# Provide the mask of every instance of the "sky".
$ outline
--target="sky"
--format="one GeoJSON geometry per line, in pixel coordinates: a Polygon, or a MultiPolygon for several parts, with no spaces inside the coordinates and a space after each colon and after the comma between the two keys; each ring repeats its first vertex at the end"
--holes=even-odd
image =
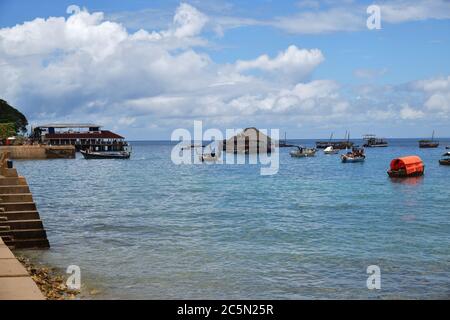
{"type": "Polygon", "coordinates": [[[120,1],[116,0],[56,1],[0,0],[0,97],[23,112],[32,125],[53,122],[95,122],[134,140],[168,140],[175,128],[193,129],[193,120],[202,120],[204,128],[243,128],[253,126],[266,129],[278,129],[289,138],[326,138],[333,132],[335,138],[343,137],[348,130],[355,139],[370,132],[385,137],[429,137],[434,129],[439,137],[450,137],[450,0],[333,1],[329,0],[257,1],[198,0],[186,1],[120,1]],[[376,5],[380,13],[380,29],[369,29],[366,23],[371,14],[366,12],[370,5],[376,5]]]}

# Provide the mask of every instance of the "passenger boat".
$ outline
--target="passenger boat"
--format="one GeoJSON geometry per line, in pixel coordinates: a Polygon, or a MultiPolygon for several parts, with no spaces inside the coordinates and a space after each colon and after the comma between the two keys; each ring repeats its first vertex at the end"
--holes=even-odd
{"type": "Polygon", "coordinates": [[[99,152],[87,150],[80,150],[81,153],[85,159],[129,159],[131,155],[131,151],[125,151],[105,152],[99,152]]]}
{"type": "Polygon", "coordinates": [[[443,154],[443,158],[439,160],[439,163],[442,165],[450,165],[450,152],[446,152],[448,153],[443,154]]]}
{"type": "Polygon", "coordinates": [[[365,142],[363,146],[364,147],[388,147],[388,142],[383,138],[377,138],[375,135],[369,134],[363,136],[363,139],[365,142]]]}
{"type": "Polygon", "coordinates": [[[419,147],[422,148],[437,148],[439,145],[439,141],[435,141],[434,138],[434,136],[435,132],[433,131],[432,135],[432,139],[430,140],[420,140],[419,143],[419,147]]]}
{"type": "Polygon", "coordinates": [[[291,157],[314,157],[317,150],[313,148],[306,148],[302,146],[296,146],[297,150],[292,150],[290,153],[291,157]]]}
{"type": "Polygon", "coordinates": [[[392,160],[390,164],[390,170],[387,172],[390,178],[401,178],[422,176],[424,173],[424,166],[423,162],[420,157],[416,156],[408,156],[404,157],[398,158],[392,160]]]}
{"type": "Polygon", "coordinates": [[[338,154],[339,152],[339,150],[338,149],[334,149],[333,146],[328,146],[328,147],[324,149],[324,154],[338,154]]]}
{"type": "Polygon", "coordinates": [[[352,148],[352,151],[345,154],[341,155],[341,159],[343,163],[347,163],[364,162],[366,157],[364,153],[364,149],[360,148],[352,148]]]}

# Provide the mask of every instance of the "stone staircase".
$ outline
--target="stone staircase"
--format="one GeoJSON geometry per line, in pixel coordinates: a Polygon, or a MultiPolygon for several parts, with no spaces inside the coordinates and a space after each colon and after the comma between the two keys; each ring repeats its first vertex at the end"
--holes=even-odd
{"type": "Polygon", "coordinates": [[[6,245],[12,248],[48,248],[49,244],[46,233],[35,204],[31,193],[25,178],[18,175],[16,169],[7,167],[6,161],[8,157],[7,153],[2,153],[0,160],[0,236],[6,245]]]}

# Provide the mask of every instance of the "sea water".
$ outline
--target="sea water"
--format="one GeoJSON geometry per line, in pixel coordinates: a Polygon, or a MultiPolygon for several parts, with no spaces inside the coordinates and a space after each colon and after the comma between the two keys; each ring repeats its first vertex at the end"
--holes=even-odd
{"type": "MultiPolygon", "coordinates": [[[[163,299],[245,299],[345,299],[450,298],[450,167],[438,165],[438,161],[448,141],[442,141],[439,149],[419,149],[417,139],[392,139],[388,148],[365,149],[367,157],[364,163],[341,163],[338,155],[324,155],[320,149],[315,158],[290,158],[289,148],[280,150],[280,167],[277,175],[261,176],[258,165],[174,165],[170,157],[173,146],[171,142],[134,142],[131,160],[85,160],[78,154],[76,160],[14,161],[18,171],[27,178],[51,244],[51,250],[28,250],[24,252],[38,262],[65,270],[71,264],[81,268],[82,298],[163,299]],[[399,181],[391,180],[386,173],[392,158],[406,155],[419,155],[426,165],[424,177],[399,181]],[[381,289],[367,289],[367,266],[375,265],[380,268],[381,289]]],[[[287,141],[313,147],[314,140],[287,141]]]]}

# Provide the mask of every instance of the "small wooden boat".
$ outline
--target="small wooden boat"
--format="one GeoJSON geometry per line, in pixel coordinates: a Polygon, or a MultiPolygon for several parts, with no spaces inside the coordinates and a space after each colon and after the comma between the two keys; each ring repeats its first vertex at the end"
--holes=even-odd
{"type": "Polygon", "coordinates": [[[419,147],[422,148],[437,148],[439,145],[439,141],[435,141],[434,138],[434,136],[435,132],[433,131],[432,135],[432,139],[430,140],[420,140],[419,143],[419,147]]]}
{"type": "Polygon", "coordinates": [[[423,162],[420,157],[416,156],[408,156],[394,159],[390,162],[390,170],[387,172],[390,178],[397,178],[416,177],[424,175],[424,166],[423,162]]]}
{"type": "Polygon", "coordinates": [[[203,162],[215,162],[219,160],[220,158],[221,153],[220,152],[216,153],[217,152],[213,152],[209,153],[205,153],[199,156],[200,161],[203,162]]]}
{"type": "Polygon", "coordinates": [[[328,146],[328,147],[324,149],[324,154],[329,154],[327,155],[334,154],[338,154],[339,152],[339,150],[338,149],[334,149],[333,146],[328,146]]]}
{"type": "Polygon", "coordinates": [[[88,150],[80,150],[81,153],[85,159],[129,159],[131,155],[131,152],[127,151],[107,152],[96,152],[88,150]]]}
{"type": "Polygon", "coordinates": [[[300,146],[296,146],[297,150],[294,150],[290,151],[291,158],[292,157],[314,157],[317,150],[313,148],[307,148],[300,146]]]}
{"type": "Polygon", "coordinates": [[[341,155],[341,161],[344,163],[349,163],[364,162],[366,157],[364,153],[364,149],[360,148],[353,148],[351,152],[347,152],[346,154],[341,155]]]}
{"type": "Polygon", "coordinates": [[[388,147],[388,143],[385,139],[381,138],[377,138],[376,136],[371,134],[368,134],[363,136],[363,139],[365,142],[363,146],[364,147],[371,147],[369,148],[376,147],[388,147]]]}
{"type": "Polygon", "coordinates": [[[443,158],[439,160],[439,163],[442,165],[450,165],[450,152],[446,152],[448,153],[443,154],[443,158]]]}

